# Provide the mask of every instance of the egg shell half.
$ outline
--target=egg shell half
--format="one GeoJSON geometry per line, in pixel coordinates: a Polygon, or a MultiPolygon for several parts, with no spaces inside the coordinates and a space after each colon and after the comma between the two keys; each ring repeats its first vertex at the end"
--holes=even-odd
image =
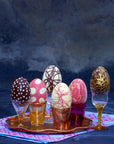
{"type": "Polygon", "coordinates": [[[58,83],[62,82],[62,78],[60,70],[54,65],[49,65],[51,66],[48,66],[44,72],[42,79],[46,86],[47,90],[48,93],[52,93],[53,89],[58,83]]]}
{"type": "Polygon", "coordinates": [[[47,98],[47,92],[46,87],[43,81],[37,78],[33,80],[32,80],[30,84],[31,92],[31,103],[42,103],[46,102],[47,98]]]}
{"type": "Polygon", "coordinates": [[[71,92],[72,98],[72,103],[81,104],[85,103],[87,99],[87,89],[85,84],[83,80],[79,79],[74,79],[71,83],[69,87],[71,92]]]}
{"type": "Polygon", "coordinates": [[[57,84],[55,88],[53,90],[51,99],[52,103],[52,106],[58,108],[67,108],[71,106],[72,100],[71,93],[69,87],[64,83],[61,83],[57,84]]]}

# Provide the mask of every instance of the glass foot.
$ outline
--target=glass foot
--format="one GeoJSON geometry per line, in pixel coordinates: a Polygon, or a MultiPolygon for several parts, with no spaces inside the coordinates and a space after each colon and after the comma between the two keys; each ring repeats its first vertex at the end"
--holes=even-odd
{"type": "Polygon", "coordinates": [[[18,128],[23,128],[25,126],[22,124],[18,124],[18,128]]]}
{"type": "Polygon", "coordinates": [[[17,128],[24,128],[28,129],[30,127],[28,126],[23,124],[19,124],[18,123],[17,128]]]}
{"type": "Polygon", "coordinates": [[[97,130],[104,130],[108,129],[108,127],[100,125],[100,127],[98,124],[97,126],[93,126],[90,128],[97,130]]]}

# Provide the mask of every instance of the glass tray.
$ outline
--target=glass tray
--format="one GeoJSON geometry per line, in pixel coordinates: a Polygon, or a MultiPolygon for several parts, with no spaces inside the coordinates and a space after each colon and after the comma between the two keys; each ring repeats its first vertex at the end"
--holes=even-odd
{"type": "MultiPolygon", "coordinates": [[[[85,117],[84,118],[82,124],[79,126],[75,126],[77,127],[70,126],[68,130],[58,130],[54,129],[53,123],[44,123],[44,126],[31,126],[30,122],[30,118],[29,115],[25,115],[23,121],[24,126],[20,128],[18,126],[18,116],[15,116],[10,118],[6,120],[7,126],[11,129],[16,131],[28,133],[41,134],[64,134],[76,132],[85,130],[89,128],[91,126],[92,120],[85,117]]],[[[45,120],[50,118],[50,116],[48,113],[45,117],[45,120]]]]}

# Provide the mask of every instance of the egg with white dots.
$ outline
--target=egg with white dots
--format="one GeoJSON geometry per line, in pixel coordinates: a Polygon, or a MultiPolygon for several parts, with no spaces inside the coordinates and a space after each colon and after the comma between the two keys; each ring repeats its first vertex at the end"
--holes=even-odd
{"type": "Polygon", "coordinates": [[[30,87],[28,82],[25,78],[21,77],[18,78],[13,82],[11,90],[11,97],[12,101],[16,101],[17,103],[17,101],[21,103],[21,104],[25,104],[25,103],[30,101],[31,95],[30,87]]]}
{"type": "Polygon", "coordinates": [[[47,100],[47,91],[46,87],[44,83],[41,79],[37,78],[33,79],[30,83],[31,93],[31,103],[45,103],[47,100]]]}

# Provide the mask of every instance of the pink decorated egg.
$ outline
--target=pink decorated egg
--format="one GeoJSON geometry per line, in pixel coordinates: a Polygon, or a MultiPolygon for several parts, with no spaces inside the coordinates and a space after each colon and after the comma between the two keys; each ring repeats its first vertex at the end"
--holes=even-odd
{"type": "Polygon", "coordinates": [[[52,106],[58,108],[67,108],[71,106],[72,100],[71,93],[69,87],[64,83],[60,83],[58,84],[57,84],[53,90],[51,99],[52,103],[52,106]]]}
{"type": "Polygon", "coordinates": [[[79,79],[74,79],[71,83],[69,87],[71,92],[72,98],[72,103],[78,104],[82,104],[86,102],[87,98],[87,89],[85,84],[83,80],[79,79]]]}
{"type": "Polygon", "coordinates": [[[37,78],[33,80],[32,80],[30,84],[31,92],[31,103],[42,103],[46,102],[47,98],[47,92],[46,87],[43,81],[37,78]]]}

